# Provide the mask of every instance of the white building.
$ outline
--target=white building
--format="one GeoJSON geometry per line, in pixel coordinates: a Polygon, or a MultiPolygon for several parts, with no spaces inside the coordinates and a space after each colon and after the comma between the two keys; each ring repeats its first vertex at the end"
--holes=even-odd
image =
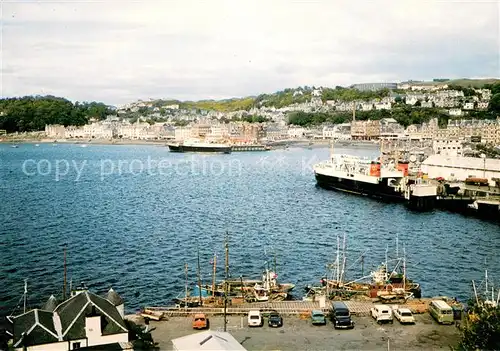
{"type": "Polygon", "coordinates": [[[474,102],[466,102],[465,104],[464,102],[463,109],[466,110],[473,110],[474,108],[474,102]]]}
{"type": "Polygon", "coordinates": [[[349,123],[342,123],[344,124],[340,124],[332,126],[324,126],[322,131],[322,135],[323,139],[347,140],[351,139],[351,124],[349,123]]]}
{"type": "Polygon", "coordinates": [[[463,113],[461,109],[456,108],[454,109],[450,109],[449,111],[449,115],[452,116],[461,116],[463,113]]]}
{"type": "Polygon", "coordinates": [[[377,103],[374,105],[376,110],[390,110],[391,108],[392,107],[390,102],[379,102],[381,103],[377,103]]]}
{"type": "Polygon", "coordinates": [[[439,154],[445,156],[463,156],[463,141],[456,139],[449,139],[447,138],[443,139],[439,138],[433,140],[433,150],[435,154],[439,154]]]}
{"type": "Polygon", "coordinates": [[[287,133],[290,138],[299,138],[303,137],[305,133],[305,129],[302,127],[291,127],[288,129],[288,133],[287,133]]]}
{"type": "Polygon", "coordinates": [[[175,127],[175,140],[181,141],[184,140],[190,139],[191,137],[192,128],[187,126],[185,127],[175,127]]]}
{"type": "Polygon", "coordinates": [[[480,158],[453,156],[432,155],[422,163],[421,168],[424,173],[428,174],[429,178],[435,179],[439,177],[452,181],[465,181],[466,178],[473,177],[485,178],[489,180],[491,186],[496,184],[492,180],[492,178],[500,178],[500,159],[480,158]]]}
{"type": "MultiPolygon", "coordinates": [[[[128,341],[128,330],[120,310],[111,301],[88,291],[81,291],[59,305],[52,311],[34,309],[13,318],[13,345],[16,351],[73,350],[86,347],[114,344],[126,345],[128,341]]],[[[123,305],[123,301],[117,301],[123,305]]]]}

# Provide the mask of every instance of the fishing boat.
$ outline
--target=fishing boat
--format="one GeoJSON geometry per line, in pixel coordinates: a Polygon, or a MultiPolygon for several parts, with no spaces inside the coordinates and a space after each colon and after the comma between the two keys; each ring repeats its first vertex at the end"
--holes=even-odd
{"type": "MultiPolygon", "coordinates": [[[[421,298],[421,288],[419,284],[407,278],[406,267],[406,252],[403,247],[403,256],[399,258],[399,250],[397,249],[396,258],[389,260],[388,255],[388,247],[386,250],[386,257],[384,262],[368,275],[354,280],[346,280],[346,267],[345,234],[341,252],[340,237],[337,238],[337,257],[335,262],[330,266],[332,272],[330,276],[322,279],[322,282],[325,287],[326,293],[329,297],[339,297],[348,299],[357,296],[363,296],[373,298],[377,298],[382,301],[406,300],[412,298],[421,298]],[[388,266],[392,263],[392,267],[388,266]]],[[[354,263],[365,258],[366,250],[354,263]]]]}

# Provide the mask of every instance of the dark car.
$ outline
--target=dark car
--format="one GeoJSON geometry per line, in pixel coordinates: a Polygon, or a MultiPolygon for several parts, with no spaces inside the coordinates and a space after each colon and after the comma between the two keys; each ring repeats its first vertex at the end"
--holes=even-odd
{"type": "Polygon", "coordinates": [[[334,301],[332,305],[330,313],[330,318],[333,324],[335,329],[340,328],[354,328],[354,323],[350,316],[350,312],[348,308],[345,303],[338,301],[334,301]]]}
{"type": "Polygon", "coordinates": [[[279,327],[283,326],[283,320],[279,313],[275,312],[271,312],[269,315],[268,322],[269,327],[279,327]]]}

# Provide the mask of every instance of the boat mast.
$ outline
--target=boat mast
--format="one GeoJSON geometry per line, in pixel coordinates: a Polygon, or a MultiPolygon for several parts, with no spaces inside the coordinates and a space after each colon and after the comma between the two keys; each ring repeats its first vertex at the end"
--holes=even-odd
{"type": "Polygon", "coordinates": [[[385,259],[385,283],[387,282],[388,278],[388,245],[386,246],[385,259]]]}
{"type": "Polygon", "coordinates": [[[27,297],[27,279],[25,279],[24,282],[24,293],[23,300],[24,304],[23,302],[24,307],[23,309],[23,313],[26,313],[27,297]]]}
{"type": "Polygon", "coordinates": [[[336,266],[336,276],[337,284],[339,284],[340,278],[340,239],[338,235],[337,236],[337,249],[336,266]]]}
{"type": "Polygon", "coordinates": [[[406,256],[405,247],[403,244],[403,288],[405,292],[406,290],[406,256]]]}
{"type": "Polygon", "coordinates": [[[202,306],[202,285],[200,267],[200,256],[199,249],[198,247],[197,254],[197,270],[198,280],[199,298],[199,305],[202,306]]]}
{"type": "Polygon", "coordinates": [[[216,275],[216,265],[217,257],[215,253],[214,252],[213,265],[212,282],[212,295],[214,298],[215,300],[215,293],[216,275]]]}
{"type": "Polygon", "coordinates": [[[67,278],[67,274],[66,257],[66,246],[64,249],[64,268],[63,293],[63,301],[67,300],[66,299],[66,294],[67,278]]]}
{"type": "Polygon", "coordinates": [[[185,309],[187,309],[188,305],[188,265],[189,264],[185,263],[185,309]]]}
{"type": "Polygon", "coordinates": [[[228,240],[228,234],[226,230],[225,247],[225,271],[224,302],[224,332],[228,331],[227,330],[227,305],[228,285],[228,281],[229,261],[228,240]]]}
{"type": "Polygon", "coordinates": [[[473,289],[476,300],[476,303],[479,307],[479,302],[477,294],[477,292],[474,280],[472,280],[473,289]]]}
{"type": "Polygon", "coordinates": [[[486,268],[485,271],[485,299],[486,299],[489,292],[488,289],[488,272],[486,268]]]}
{"type": "Polygon", "coordinates": [[[344,232],[343,243],[343,250],[342,255],[343,257],[342,262],[343,260],[342,266],[341,277],[341,281],[343,282],[345,277],[346,259],[346,236],[344,232]]]}

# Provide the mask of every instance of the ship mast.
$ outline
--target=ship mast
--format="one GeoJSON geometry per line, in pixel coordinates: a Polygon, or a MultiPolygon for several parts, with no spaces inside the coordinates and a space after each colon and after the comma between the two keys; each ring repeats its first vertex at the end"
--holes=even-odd
{"type": "Polygon", "coordinates": [[[199,298],[199,305],[202,306],[202,284],[201,280],[200,263],[200,258],[199,249],[198,247],[197,258],[197,270],[198,280],[199,298]]]}
{"type": "Polygon", "coordinates": [[[25,279],[24,282],[24,288],[23,305],[24,305],[23,308],[23,313],[26,313],[27,297],[27,279],[25,279]]]}
{"type": "Polygon", "coordinates": [[[188,305],[188,265],[189,264],[185,263],[185,309],[187,309],[188,305]]]}
{"type": "Polygon", "coordinates": [[[64,249],[64,268],[63,293],[63,301],[67,300],[66,299],[66,295],[67,279],[67,274],[66,257],[66,246],[64,249]]]}
{"type": "Polygon", "coordinates": [[[224,296],[224,332],[226,332],[227,328],[227,304],[228,286],[228,282],[229,262],[228,239],[228,234],[226,230],[225,247],[225,267],[224,296]]]}
{"type": "Polygon", "coordinates": [[[213,265],[212,282],[212,296],[214,299],[215,301],[215,293],[216,275],[216,265],[217,257],[215,253],[214,252],[213,265]]]}

